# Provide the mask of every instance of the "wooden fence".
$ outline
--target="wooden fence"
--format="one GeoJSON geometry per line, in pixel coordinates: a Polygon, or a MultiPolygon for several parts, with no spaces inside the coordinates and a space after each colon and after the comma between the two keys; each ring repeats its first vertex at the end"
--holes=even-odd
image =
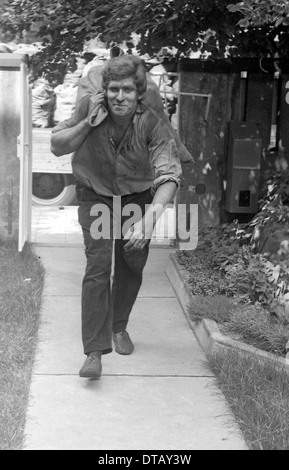
{"type": "Polygon", "coordinates": [[[179,100],[179,132],[182,140],[194,157],[195,164],[187,163],[183,165],[183,177],[180,202],[199,204],[199,223],[205,225],[215,225],[235,218],[244,219],[251,217],[255,214],[229,213],[226,209],[226,192],[228,185],[228,136],[231,122],[256,123],[259,127],[262,140],[262,149],[260,161],[260,179],[259,194],[261,192],[266,170],[276,168],[287,168],[289,161],[289,61],[253,58],[229,60],[183,60],[180,65],[180,74],[181,80],[179,100]],[[207,96],[190,96],[185,93],[193,93],[207,96]],[[195,189],[199,187],[203,188],[200,195],[195,189]]]}

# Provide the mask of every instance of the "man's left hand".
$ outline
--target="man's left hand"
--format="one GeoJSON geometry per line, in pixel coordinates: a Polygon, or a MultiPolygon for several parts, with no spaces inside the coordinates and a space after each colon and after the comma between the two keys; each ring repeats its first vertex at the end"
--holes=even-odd
{"type": "Polygon", "coordinates": [[[143,220],[139,222],[132,225],[124,237],[124,240],[128,240],[124,247],[125,251],[129,252],[142,250],[150,241],[153,232],[153,228],[149,229],[144,227],[144,222],[143,220]]]}

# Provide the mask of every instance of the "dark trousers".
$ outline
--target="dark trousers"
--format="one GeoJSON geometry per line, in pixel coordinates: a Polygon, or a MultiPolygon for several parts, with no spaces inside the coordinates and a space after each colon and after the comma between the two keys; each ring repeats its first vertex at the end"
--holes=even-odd
{"type": "MultiPolygon", "coordinates": [[[[115,198],[98,195],[84,188],[79,188],[78,192],[79,208],[79,222],[82,227],[84,239],[87,262],[82,288],[82,337],[85,355],[95,351],[100,351],[104,354],[110,353],[112,349],[112,332],[117,333],[126,329],[130,314],[142,284],[143,272],[149,253],[149,242],[143,250],[135,252],[125,252],[124,245],[128,242],[123,240],[122,225],[130,219],[130,215],[115,217],[115,198]],[[99,220],[96,212],[99,207],[106,208],[110,222],[104,221],[104,225],[110,228],[110,237],[95,239],[93,223],[99,220]],[[112,277],[112,265],[114,265],[114,271],[112,277]],[[114,241],[113,234],[117,234],[114,241]]],[[[143,217],[145,210],[145,206],[151,204],[152,200],[151,190],[140,193],[124,196],[116,199],[119,210],[117,215],[123,212],[124,207],[131,203],[139,206],[143,217]]]]}

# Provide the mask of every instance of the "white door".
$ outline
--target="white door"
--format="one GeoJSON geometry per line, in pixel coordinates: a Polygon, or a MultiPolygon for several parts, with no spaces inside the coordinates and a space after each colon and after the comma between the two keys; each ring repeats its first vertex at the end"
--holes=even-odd
{"type": "Polygon", "coordinates": [[[29,88],[29,81],[28,77],[29,71],[28,66],[22,62],[20,71],[21,75],[21,113],[20,134],[18,138],[18,157],[20,160],[20,178],[19,201],[19,227],[18,250],[22,251],[26,241],[30,241],[31,237],[31,222],[32,200],[32,105],[31,92],[29,88]]]}

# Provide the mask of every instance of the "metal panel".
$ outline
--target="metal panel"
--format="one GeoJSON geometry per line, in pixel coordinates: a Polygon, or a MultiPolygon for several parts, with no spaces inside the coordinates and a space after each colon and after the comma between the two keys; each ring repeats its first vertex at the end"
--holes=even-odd
{"type": "Polygon", "coordinates": [[[72,154],[67,155],[60,158],[52,154],[50,150],[51,129],[33,128],[32,134],[33,136],[33,148],[32,171],[35,173],[53,173],[72,174],[72,166],[71,162],[72,158],[72,154]]]}
{"type": "Polygon", "coordinates": [[[260,124],[260,129],[263,145],[261,164],[261,174],[264,175],[264,169],[266,168],[271,157],[270,152],[272,117],[273,92],[274,86],[274,73],[265,73],[260,70],[259,74],[248,74],[248,81],[247,108],[246,117],[246,121],[256,122],[260,124]]]}
{"type": "Polygon", "coordinates": [[[230,124],[228,159],[227,190],[226,191],[226,210],[231,213],[252,214],[256,213],[258,209],[260,174],[260,166],[262,151],[262,141],[259,127],[256,123],[234,122],[230,124]]]}
{"type": "Polygon", "coordinates": [[[10,68],[8,69],[15,68],[20,68],[22,64],[24,64],[28,65],[29,63],[29,56],[26,54],[8,54],[2,53],[4,54],[0,54],[0,68],[10,68]]]}
{"type": "Polygon", "coordinates": [[[20,126],[21,132],[18,138],[18,156],[20,160],[20,179],[19,202],[19,224],[18,249],[21,253],[26,242],[30,239],[32,200],[32,123],[32,106],[31,93],[29,92],[28,73],[28,68],[26,64],[22,63],[21,66],[21,122],[20,126]]]}
{"type": "Polygon", "coordinates": [[[19,179],[20,163],[17,157],[17,137],[20,132],[21,74],[19,69],[15,69],[11,72],[9,68],[0,69],[0,165],[1,169],[0,174],[0,234],[4,237],[16,237],[18,232],[19,198],[19,179]]]}
{"type": "Polygon", "coordinates": [[[289,74],[282,74],[282,77],[280,87],[280,101],[279,128],[279,132],[277,136],[277,141],[278,149],[279,153],[278,158],[275,163],[276,168],[281,169],[281,168],[286,169],[289,165],[289,74]]]}

